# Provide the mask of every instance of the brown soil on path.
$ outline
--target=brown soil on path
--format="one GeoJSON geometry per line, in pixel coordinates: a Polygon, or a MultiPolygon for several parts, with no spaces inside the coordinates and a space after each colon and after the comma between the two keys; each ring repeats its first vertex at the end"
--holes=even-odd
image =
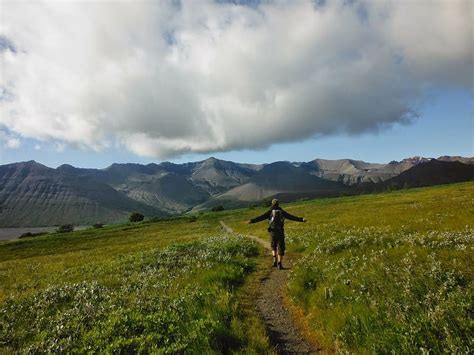
{"type": "MultiPolygon", "coordinates": [[[[309,342],[302,336],[301,332],[294,322],[291,315],[284,302],[284,291],[289,271],[291,268],[291,257],[285,257],[283,265],[285,269],[281,270],[271,267],[271,258],[268,258],[268,271],[260,280],[260,286],[255,301],[255,305],[256,309],[264,323],[271,342],[278,354],[311,354],[318,353],[320,349],[309,342]]],[[[260,244],[266,249],[268,254],[271,255],[270,243],[259,238],[246,235],[260,244]]],[[[234,233],[231,228],[221,221],[220,224],[228,233],[234,233]]]]}

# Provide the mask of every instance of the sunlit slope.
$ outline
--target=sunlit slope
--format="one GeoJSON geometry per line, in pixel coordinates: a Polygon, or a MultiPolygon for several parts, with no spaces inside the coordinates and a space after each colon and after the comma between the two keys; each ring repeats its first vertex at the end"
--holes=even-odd
{"type": "Polygon", "coordinates": [[[208,209],[218,205],[222,205],[227,208],[241,207],[260,203],[263,199],[270,198],[278,194],[287,194],[287,200],[295,200],[288,196],[295,194],[305,196],[337,196],[347,191],[347,187],[342,183],[333,181],[325,180],[309,173],[303,168],[294,166],[288,162],[277,162],[266,165],[253,176],[245,183],[231,189],[221,194],[214,196],[204,203],[195,207],[196,211],[208,209]]]}
{"type": "MultiPolygon", "coordinates": [[[[285,206],[289,212],[305,217],[310,221],[306,224],[290,222],[286,224],[287,244],[298,260],[291,271],[288,286],[289,298],[301,308],[319,341],[325,348],[360,353],[473,353],[471,313],[474,308],[473,301],[474,296],[472,262],[474,255],[474,183],[458,184],[355,197],[313,201],[285,206]]],[[[242,221],[261,212],[245,210],[238,216],[229,216],[225,221],[237,230],[268,238],[264,224],[247,226],[242,221]]]]}
{"type": "MultiPolygon", "coordinates": [[[[320,199],[288,204],[281,206],[292,214],[304,217],[310,221],[305,224],[288,221],[285,226],[287,232],[305,232],[312,228],[339,229],[349,227],[385,227],[395,231],[403,229],[415,231],[446,230],[463,230],[467,224],[471,228],[474,224],[474,182],[423,188],[410,189],[384,193],[347,197],[320,199]]],[[[246,225],[245,221],[266,211],[266,208],[255,208],[236,211],[225,218],[226,222],[237,231],[264,237],[268,236],[263,222],[252,225],[246,225]]]]}

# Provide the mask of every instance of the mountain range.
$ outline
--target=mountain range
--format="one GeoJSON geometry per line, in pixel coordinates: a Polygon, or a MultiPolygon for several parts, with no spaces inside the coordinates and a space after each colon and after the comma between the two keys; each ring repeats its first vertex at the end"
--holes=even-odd
{"type": "Polygon", "coordinates": [[[388,189],[424,186],[474,180],[474,158],[443,156],[436,159],[417,157],[382,164],[370,163],[350,159],[332,160],[316,159],[309,162],[277,162],[266,164],[243,164],[211,158],[202,161],[180,164],[165,162],[158,164],[114,164],[104,169],[89,169],[63,165],[55,169],[47,167],[34,161],[16,163],[0,166],[0,227],[50,226],[70,223],[75,224],[111,223],[125,221],[132,211],[137,211],[149,216],[167,216],[209,209],[221,205],[227,208],[249,206],[276,197],[286,202],[306,198],[327,197],[383,191],[388,189]]]}

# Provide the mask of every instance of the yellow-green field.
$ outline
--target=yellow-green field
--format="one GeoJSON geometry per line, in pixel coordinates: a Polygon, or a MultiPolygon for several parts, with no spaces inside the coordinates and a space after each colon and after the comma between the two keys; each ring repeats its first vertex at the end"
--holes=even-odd
{"type": "MultiPolygon", "coordinates": [[[[264,212],[262,208],[207,213],[194,217],[116,226],[0,243],[0,353],[31,352],[215,352],[265,353],[271,351],[263,326],[253,313],[248,282],[262,264],[262,251],[249,239],[223,233],[218,224],[221,219],[238,232],[268,238],[265,223],[247,226],[244,221],[264,212]]],[[[420,353],[424,351],[466,353],[473,352],[472,334],[473,296],[474,182],[380,194],[309,201],[282,206],[291,213],[309,219],[308,223],[286,222],[287,247],[297,261],[290,273],[287,296],[303,312],[322,347],[329,351],[420,353]]]]}
{"type": "MultiPolygon", "coordinates": [[[[302,308],[323,346],[329,350],[347,350],[362,353],[372,352],[417,353],[427,350],[437,353],[470,353],[474,349],[472,319],[473,309],[474,211],[474,183],[465,183],[446,186],[408,190],[382,194],[304,202],[286,206],[289,212],[307,218],[307,224],[288,222],[286,228],[288,247],[300,258],[291,273],[288,289],[292,301],[302,308]]],[[[265,237],[264,225],[244,225],[237,216],[229,216],[227,223],[240,232],[265,237]]],[[[245,218],[255,215],[256,211],[245,213],[245,218]]]]}
{"type": "Polygon", "coordinates": [[[255,260],[259,253],[257,246],[246,238],[223,234],[215,219],[210,216],[196,220],[187,218],[134,225],[113,226],[108,228],[25,239],[0,245],[0,353],[20,352],[135,352],[172,353],[191,349],[196,352],[209,351],[219,353],[225,350],[237,352],[266,352],[270,346],[256,316],[248,317],[239,305],[240,287],[255,267],[255,260]]]}

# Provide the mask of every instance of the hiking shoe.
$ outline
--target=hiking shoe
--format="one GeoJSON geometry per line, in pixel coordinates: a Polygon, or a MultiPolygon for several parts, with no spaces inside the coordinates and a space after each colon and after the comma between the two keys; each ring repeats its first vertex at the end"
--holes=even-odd
{"type": "Polygon", "coordinates": [[[277,267],[277,262],[276,259],[273,263],[272,267],[277,267]]]}
{"type": "Polygon", "coordinates": [[[282,263],[280,262],[278,262],[278,269],[281,270],[283,269],[282,263]]]}

